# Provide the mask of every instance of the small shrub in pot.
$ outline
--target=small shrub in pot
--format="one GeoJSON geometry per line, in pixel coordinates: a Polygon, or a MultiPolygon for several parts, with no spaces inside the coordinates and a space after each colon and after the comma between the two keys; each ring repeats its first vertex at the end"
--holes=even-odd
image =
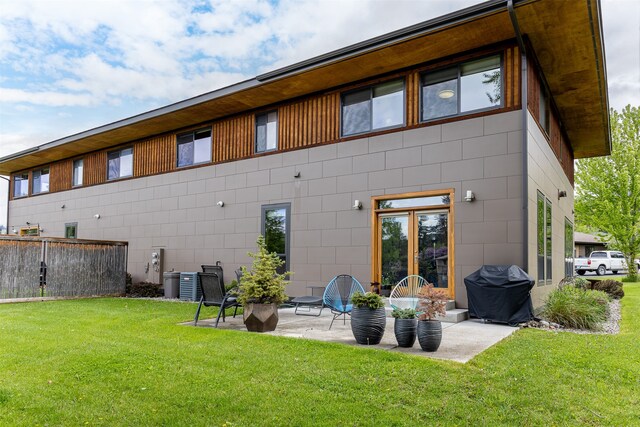
{"type": "Polygon", "coordinates": [[[442,337],[442,326],[440,321],[436,319],[437,315],[446,315],[446,304],[448,300],[448,296],[443,289],[437,289],[431,284],[427,284],[421,288],[418,294],[418,304],[417,309],[420,314],[417,329],[417,337],[421,347],[425,351],[435,351],[439,348],[442,337]]]}
{"type": "Polygon", "coordinates": [[[417,314],[416,310],[409,308],[405,309],[394,309],[391,315],[395,318],[394,327],[394,332],[398,346],[408,348],[413,347],[416,339],[417,327],[417,314]]]}
{"type": "Polygon", "coordinates": [[[351,325],[352,331],[357,342],[364,345],[374,345],[379,344],[384,334],[386,323],[386,316],[384,304],[380,295],[369,292],[364,294],[360,292],[355,292],[352,297],[353,308],[351,314],[351,325]]]}

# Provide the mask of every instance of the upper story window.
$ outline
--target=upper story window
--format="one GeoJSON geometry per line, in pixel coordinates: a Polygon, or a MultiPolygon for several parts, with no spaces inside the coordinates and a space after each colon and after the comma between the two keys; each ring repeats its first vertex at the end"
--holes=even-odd
{"type": "Polygon", "coordinates": [[[73,162],[73,169],[72,186],[76,187],[77,186],[82,186],[83,184],[83,159],[78,159],[73,162]]]}
{"type": "Polygon", "coordinates": [[[549,95],[545,85],[541,84],[540,86],[539,107],[539,123],[543,130],[544,129],[548,136],[549,133],[549,125],[550,121],[549,118],[550,114],[549,99],[549,95]]]}
{"type": "Polygon", "coordinates": [[[33,171],[32,175],[33,181],[32,194],[44,193],[49,192],[49,167],[33,171]]]}
{"type": "Polygon", "coordinates": [[[260,153],[275,150],[277,149],[277,111],[272,111],[267,113],[261,114],[256,116],[256,141],[255,152],[260,153]]]}
{"type": "Polygon", "coordinates": [[[422,79],[422,120],[425,121],[501,106],[503,87],[500,54],[490,57],[468,62],[453,67],[426,73],[422,79]]]}
{"type": "Polygon", "coordinates": [[[132,176],[133,174],[133,148],[129,147],[124,149],[115,151],[108,153],[108,174],[107,178],[110,180],[132,176]]]}
{"type": "Polygon", "coordinates": [[[13,192],[14,198],[24,197],[28,195],[29,177],[29,173],[21,173],[23,174],[13,175],[13,182],[14,190],[13,192]]]}
{"type": "Polygon", "coordinates": [[[404,80],[395,80],[346,94],[342,98],[342,135],[346,136],[402,125],[404,121],[404,80]]]}
{"type": "Polygon", "coordinates": [[[181,167],[210,162],[211,160],[212,145],[211,140],[211,129],[201,129],[196,131],[183,134],[177,136],[177,166],[181,167]]]}

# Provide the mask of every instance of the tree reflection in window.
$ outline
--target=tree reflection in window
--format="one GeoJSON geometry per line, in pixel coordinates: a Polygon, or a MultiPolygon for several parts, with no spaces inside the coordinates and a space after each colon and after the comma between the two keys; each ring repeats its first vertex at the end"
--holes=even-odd
{"type": "Polygon", "coordinates": [[[288,220],[290,204],[282,204],[280,205],[263,206],[263,213],[262,217],[263,223],[262,229],[267,249],[270,252],[275,252],[285,263],[277,270],[281,274],[288,270],[288,249],[289,245],[288,220]]]}

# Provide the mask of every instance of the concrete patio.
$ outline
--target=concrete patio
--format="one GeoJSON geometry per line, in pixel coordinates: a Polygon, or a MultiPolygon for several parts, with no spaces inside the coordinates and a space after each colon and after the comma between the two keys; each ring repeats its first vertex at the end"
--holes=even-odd
{"type": "MultiPolygon", "coordinates": [[[[296,315],[293,308],[280,308],[279,313],[279,322],[275,331],[267,334],[278,336],[307,339],[338,343],[366,348],[400,352],[413,355],[454,361],[465,363],[483,351],[514,333],[519,328],[511,327],[506,325],[485,323],[476,319],[467,320],[459,323],[442,322],[443,330],[442,343],[438,351],[431,353],[422,351],[417,340],[412,348],[401,348],[397,346],[394,334],[394,321],[393,317],[387,317],[387,321],[385,333],[381,343],[374,346],[365,346],[357,344],[351,331],[350,320],[348,316],[344,324],[342,318],[336,319],[330,331],[329,327],[332,317],[330,310],[325,308],[319,317],[296,315]]],[[[229,316],[224,323],[220,320],[219,329],[246,331],[241,314],[234,318],[229,316]]],[[[198,322],[198,327],[212,328],[215,323],[215,319],[205,319],[201,318],[198,322]]],[[[183,325],[193,325],[193,322],[188,322],[183,325]]]]}

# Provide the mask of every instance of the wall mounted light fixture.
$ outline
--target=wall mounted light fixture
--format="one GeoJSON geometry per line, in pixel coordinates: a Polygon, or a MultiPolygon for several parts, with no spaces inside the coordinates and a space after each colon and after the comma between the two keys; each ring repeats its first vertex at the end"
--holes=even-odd
{"type": "Polygon", "coordinates": [[[464,201],[469,202],[473,202],[475,199],[475,195],[472,190],[467,190],[464,199],[464,201]]]}
{"type": "Polygon", "coordinates": [[[301,172],[300,171],[296,171],[294,174],[294,178],[300,178],[301,174],[301,172]]]}
{"type": "Polygon", "coordinates": [[[355,201],[354,199],[354,203],[351,209],[358,210],[362,209],[362,205],[361,201],[356,199],[355,201]]]}
{"type": "Polygon", "coordinates": [[[101,217],[101,215],[99,214],[95,214],[94,217],[96,219],[100,219],[101,217]]]}
{"type": "Polygon", "coordinates": [[[215,204],[219,207],[223,207],[224,206],[224,202],[223,201],[219,201],[215,204]]]}
{"type": "Polygon", "coordinates": [[[561,198],[567,197],[567,192],[564,190],[558,190],[558,201],[561,198]]]}

